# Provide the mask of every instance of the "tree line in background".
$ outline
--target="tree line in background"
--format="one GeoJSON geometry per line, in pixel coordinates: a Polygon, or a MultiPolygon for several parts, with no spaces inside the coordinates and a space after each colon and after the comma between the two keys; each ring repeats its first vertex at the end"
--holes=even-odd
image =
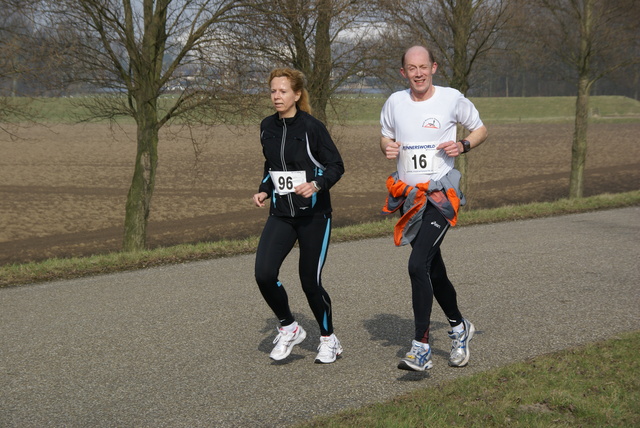
{"type": "MultiPolygon", "coordinates": [[[[501,0],[495,1],[397,0],[323,0],[181,1],[171,0],[166,6],[185,4],[184,10],[204,4],[212,10],[224,3],[236,9],[226,17],[226,23],[216,22],[218,36],[207,50],[220,59],[225,55],[228,67],[239,61],[250,66],[254,78],[274,63],[287,63],[308,72],[313,68],[327,81],[312,82],[332,94],[336,89],[385,91],[398,86],[397,70],[398,54],[407,44],[424,43],[432,47],[446,67],[439,83],[449,84],[474,97],[574,96],[576,92],[575,71],[561,56],[571,55],[571,43],[575,44],[580,31],[576,9],[590,2],[575,0],[501,0]],[[332,50],[331,66],[321,73],[322,48],[332,50]],[[468,76],[468,83],[456,82],[450,75],[454,68],[467,68],[456,72],[468,76]],[[453,56],[457,43],[467,54],[453,56]],[[326,28],[325,41],[321,37],[323,21],[326,28]],[[385,72],[380,66],[390,67],[392,74],[385,72]],[[329,11],[323,18],[322,9],[329,11]]],[[[0,0],[0,7],[4,12],[0,18],[0,96],[62,96],[83,93],[110,92],[110,82],[80,76],[77,63],[63,61],[69,57],[60,53],[71,46],[68,40],[93,29],[65,28],[64,7],[57,7],[58,18],[52,15],[54,2],[35,0],[0,0]]],[[[601,14],[603,9],[620,14],[615,17],[598,16],[597,37],[609,45],[610,52],[600,51],[598,61],[624,62],[623,66],[602,76],[592,88],[592,95],[621,95],[640,100],[639,35],[635,23],[639,17],[638,0],[623,0],[618,2],[594,1],[597,8],[593,13],[601,14]]],[[[211,59],[183,66],[166,90],[179,90],[206,69],[211,59]]],[[[92,0],[106,11],[113,11],[112,19],[117,19],[123,4],[130,4],[141,13],[143,1],[92,0]]],[[[164,53],[166,62],[178,53],[174,50],[182,41],[182,34],[168,34],[170,48],[164,53]]],[[[245,80],[249,69],[237,74],[237,88],[252,86],[256,81],[245,80]]],[[[185,25],[192,17],[183,13],[180,18],[185,25]]],[[[71,10],[85,2],[67,2],[71,10]]]]}
{"type": "MultiPolygon", "coordinates": [[[[368,0],[0,0],[4,13],[0,20],[0,118],[29,118],[30,113],[13,97],[103,94],[85,105],[92,118],[115,120],[122,115],[134,118],[137,126],[137,153],[125,214],[124,251],[140,250],[146,246],[146,230],[155,179],[159,130],[179,117],[182,124],[221,124],[228,115],[242,112],[245,116],[256,107],[255,96],[266,91],[265,75],[275,66],[292,66],[306,73],[313,113],[324,122],[333,97],[339,91],[390,91],[404,86],[399,74],[401,53],[412,44],[424,44],[432,50],[439,65],[436,84],[451,86],[472,96],[576,96],[576,117],[572,153],[570,197],[582,197],[589,94],[620,94],[638,99],[640,67],[639,0],[368,0]]],[[[463,158],[458,167],[464,171],[469,167],[463,158]]]]}

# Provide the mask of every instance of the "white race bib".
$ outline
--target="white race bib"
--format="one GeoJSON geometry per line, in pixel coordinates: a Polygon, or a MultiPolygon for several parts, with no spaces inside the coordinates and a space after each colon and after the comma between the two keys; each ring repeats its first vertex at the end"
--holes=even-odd
{"type": "Polygon", "coordinates": [[[284,195],[289,193],[294,192],[294,188],[299,185],[306,182],[306,171],[270,171],[269,173],[272,181],[274,185],[275,191],[279,194],[284,195]]]}
{"type": "Polygon", "coordinates": [[[410,174],[433,174],[439,171],[440,168],[446,164],[440,153],[441,151],[436,149],[438,143],[402,143],[400,156],[405,173],[410,174]]]}

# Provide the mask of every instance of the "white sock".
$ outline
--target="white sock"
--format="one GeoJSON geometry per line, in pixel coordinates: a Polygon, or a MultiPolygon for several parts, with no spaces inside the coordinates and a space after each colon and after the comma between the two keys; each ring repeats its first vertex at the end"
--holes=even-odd
{"type": "Polygon", "coordinates": [[[464,322],[461,322],[460,324],[453,327],[452,326],[452,331],[455,333],[459,333],[463,331],[464,331],[464,322]]]}
{"type": "Polygon", "coordinates": [[[280,327],[287,332],[289,332],[290,333],[295,331],[298,326],[297,320],[296,322],[295,320],[292,324],[285,326],[280,327]]]}
{"type": "MultiPolygon", "coordinates": [[[[421,346],[422,346],[424,350],[429,350],[430,346],[428,343],[420,342],[419,342],[421,346]]],[[[417,340],[416,342],[418,342],[417,340]]]]}

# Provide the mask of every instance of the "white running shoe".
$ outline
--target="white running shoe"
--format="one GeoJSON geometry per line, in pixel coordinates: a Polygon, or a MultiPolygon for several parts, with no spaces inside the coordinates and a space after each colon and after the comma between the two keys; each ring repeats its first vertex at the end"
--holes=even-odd
{"type": "Polygon", "coordinates": [[[424,371],[433,367],[433,364],[431,358],[431,350],[428,345],[413,339],[411,349],[400,361],[397,367],[402,370],[417,371],[424,371]]]}
{"type": "Polygon", "coordinates": [[[474,335],[476,330],[474,324],[463,318],[464,330],[459,333],[449,332],[449,336],[452,340],[452,346],[449,359],[449,365],[453,367],[463,367],[467,365],[470,357],[469,344],[474,335]]]}
{"type": "Polygon", "coordinates": [[[306,332],[299,324],[293,332],[288,332],[282,328],[278,328],[278,334],[273,342],[276,345],[270,354],[270,358],[277,361],[284,359],[291,353],[293,346],[302,342],[306,337],[306,332]]]}
{"type": "Polygon", "coordinates": [[[334,333],[329,336],[320,336],[320,344],[318,347],[318,351],[319,351],[315,360],[315,363],[324,364],[332,363],[336,361],[338,355],[340,355],[343,351],[343,347],[338,339],[334,333]]]}

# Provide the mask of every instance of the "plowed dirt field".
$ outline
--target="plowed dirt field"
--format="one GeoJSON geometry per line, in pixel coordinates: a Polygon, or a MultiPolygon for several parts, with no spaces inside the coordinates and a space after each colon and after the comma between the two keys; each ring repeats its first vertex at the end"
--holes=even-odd
{"type": "MultiPolygon", "coordinates": [[[[0,142],[0,264],[116,251],[121,247],[125,201],[133,170],[135,155],[135,128],[131,125],[112,130],[104,124],[35,126],[20,130],[21,140],[0,142]]],[[[251,201],[261,177],[263,161],[256,127],[218,128],[194,131],[199,144],[193,145],[188,130],[171,128],[162,132],[159,148],[159,165],[149,224],[148,242],[150,247],[259,235],[268,211],[253,207],[251,201]]],[[[484,145],[469,153],[470,204],[475,208],[487,208],[507,204],[554,200],[568,195],[572,123],[532,124],[487,124],[490,136],[484,145]]],[[[346,171],[343,178],[332,190],[334,209],[334,225],[339,226],[381,219],[379,212],[385,198],[385,179],[394,169],[393,163],[384,158],[379,149],[379,126],[334,126],[331,132],[344,158],[346,171]]],[[[640,189],[640,123],[593,123],[589,129],[585,195],[640,189]]]]}

